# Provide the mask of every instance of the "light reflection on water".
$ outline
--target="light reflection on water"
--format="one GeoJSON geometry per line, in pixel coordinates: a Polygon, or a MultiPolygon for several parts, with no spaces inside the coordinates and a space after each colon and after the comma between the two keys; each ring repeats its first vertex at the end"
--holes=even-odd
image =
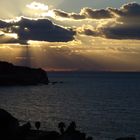
{"type": "Polygon", "coordinates": [[[42,129],[57,129],[57,122],[64,121],[68,124],[70,121],[75,120],[79,128],[83,131],[88,133],[88,135],[92,135],[95,139],[114,139],[120,136],[129,136],[134,135],[140,138],[139,131],[140,133],[140,74],[131,76],[127,75],[123,76],[123,75],[112,76],[105,74],[107,76],[90,73],[81,74],[75,73],[63,73],[55,74],[49,74],[50,80],[55,81],[65,81],[61,84],[51,85],[29,86],[25,87],[23,86],[15,87],[0,87],[0,107],[5,109],[9,111],[22,122],[29,121],[33,122],[38,120],[42,122],[42,129]]]}

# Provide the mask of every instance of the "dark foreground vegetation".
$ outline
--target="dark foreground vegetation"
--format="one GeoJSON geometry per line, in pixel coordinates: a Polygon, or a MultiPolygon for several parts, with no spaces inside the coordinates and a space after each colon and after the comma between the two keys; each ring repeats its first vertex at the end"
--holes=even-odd
{"type": "Polygon", "coordinates": [[[44,69],[38,68],[39,69],[32,68],[21,66],[16,66],[10,63],[6,62],[4,62],[0,61],[0,86],[2,85],[6,86],[7,85],[29,85],[44,84],[48,84],[49,82],[46,71],[42,70],[44,69]]]}
{"type": "MultiPolygon", "coordinates": [[[[36,130],[33,130],[31,126],[30,122],[28,122],[22,125],[20,125],[18,119],[17,119],[11,115],[11,114],[6,111],[2,109],[0,109],[0,140],[92,140],[92,137],[87,137],[86,134],[81,132],[77,130],[75,122],[71,122],[67,128],[66,129],[65,123],[61,122],[58,125],[59,132],[53,131],[45,131],[39,130],[41,123],[39,122],[35,122],[35,123],[36,130]]],[[[135,137],[124,137],[122,138],[118,138],[115,140],[136,140],[135,137]]]]}

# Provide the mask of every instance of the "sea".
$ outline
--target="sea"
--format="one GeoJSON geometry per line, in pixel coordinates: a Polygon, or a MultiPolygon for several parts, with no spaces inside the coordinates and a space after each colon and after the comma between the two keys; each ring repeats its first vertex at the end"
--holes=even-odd
{"type": "Polygon", "coordinates": [[[34,130],[34,122],[39,121],[41,122],[41,127],[40,129],[49,131],[54,130],[58,130],[58,123],[62,121],[68,126],[71,121],[76,121],[77,129],[81,131],[86,133],[86,136],[92,136],[96,140],[114,140],[119,137],[134,136],[138,139],[140,139],[140,73],[120,72],[116,73],[102,72],[49,72],[48,75],[50,82],[54,82],[47,85],[23,86],[6,86],[0,87],[0,108],[6,109],[8,111],[15,117],[19,119],[20,123],[22,124],[30,121],[34,130]]]}

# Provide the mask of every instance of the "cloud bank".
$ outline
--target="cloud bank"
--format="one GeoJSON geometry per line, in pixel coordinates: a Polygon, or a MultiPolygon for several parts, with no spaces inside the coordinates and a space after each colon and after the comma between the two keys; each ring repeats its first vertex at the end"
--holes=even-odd
{"type": "Polygon", "coordinates": [[[84,22],[94,20],[98,21],[98,26],[96,26],[96,27],[91,24],[85,24],[88,26],[82,25],[82,27],[77,27],[77,33],[89,36],[97,37],[95,36],[101,37],[115,39],[140,39],[140,4],[133,2],[134,3],[130,3],[122,5],[119,9],[110,7],[105,9],[94,9],[86,7],[81,9],[80,13],[68,13],[64,11],[60,10],[53,10],[53,11],[56,16],[56,17],[60,17],[65,19],[69,19],[77,21],[80,20],[80,21],[87,20],[84,22]],[[92,28],[90,27],[91,25],[92,27],[92,28]]]}
{"type": "MultiPolygon", "coordinates": [[[[16,21],[12,21],[0,20],[0,30],[2,33],[0,36],[0,43],[18,43],[25,44],[30,40],[38,41],[59,42],[66,42],[71,41],[75,39],[76,34],[81,35],[96,37],[108,38],[111,39],[134,39],[139,40],[140,38],[140,4],[133,2],[134,3],[130,3],[123,5],[119,9],[110,7],[105,9],[94,9],[87,7],[81,9],[80,13],[68,13],[64,11],[57,9],[50,10],[54,13],[56,19],[53,18],[55,17],[50,17],[51,20],[48,19],[48,17],[44,17],[40,18],[37,17],[33,19],[23,17],[19,19],[21,20],[16,21]],[[65,24],[65,22],[68,18],[70,22],[70,23],[65,24]],[[61,23],[59,25],[54,23],[55,20],[57,23],[61,23]],[[64,20],[60,20],[60,18],[63,18],[64,20]],[[17,38],[15,35],[13,34],[17,34],[17,38]],[[74,24],[77,23],[76,27],[74,24]],[[68,27],[61,26],[64,25],[68,27]]],[[[26,6],[32,10],[32,9],[38,11],[46,12],[50,11],[48,6],[44,4],[37,2],[33,2],[26,6]]]]}
{"type": "MultiPolygon", "coordinates": [[[[77,32],[80,33],[91,36],[96,36],[108,38],[115,39],[140,39],[140,4],[136,3],[130,3],[123,5],[120,9],[108,8],[109,12],[110,10],[110,15],[113,15],[112,20],[108,20],[105,24],[99,23],[100,25],[96,27],[91,28],[93,29],[87,27],[83,28],[83,27],[77,29],[77,32]]],[[[105,16],[103,16],[103,18],[108,17],[103,14],[101,14],[105,16]]],[[[94,17],[96,17],[95,15],[94,17]]],[[[103,22],[102,20],[101,22],[103,22]]]]}

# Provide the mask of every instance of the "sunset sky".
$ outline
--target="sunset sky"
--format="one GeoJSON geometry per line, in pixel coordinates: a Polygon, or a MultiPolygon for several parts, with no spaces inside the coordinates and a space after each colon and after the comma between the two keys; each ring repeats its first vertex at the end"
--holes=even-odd
{"type": "Polygon", "coordinates": [[[140,71],[140,0],[64,0],[5,0],[1,0],[0,5],[0,60],[11,62],[15,64],[36,67],[41,67],[47,70],[64,71],[78,70],[79,71],[140,71]]]}

